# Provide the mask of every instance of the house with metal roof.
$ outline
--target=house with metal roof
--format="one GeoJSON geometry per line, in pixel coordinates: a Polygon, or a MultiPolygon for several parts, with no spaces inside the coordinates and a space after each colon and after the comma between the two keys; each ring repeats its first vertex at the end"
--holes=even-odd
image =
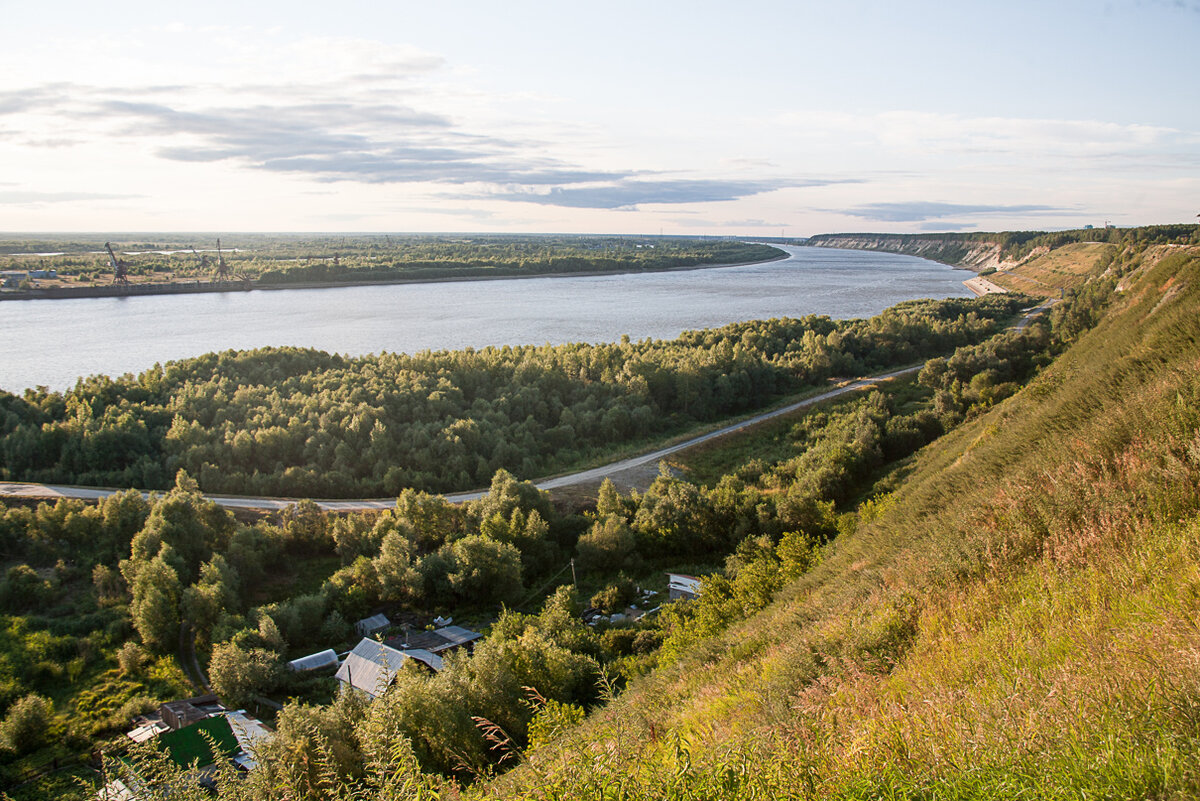
{"type": "Polygon", "coordinates": [[[701,593],[701,578],[685,574],[668,573],[669,600],[673,600],[698,598],[701,593]]]}
{"type": "Polygon", "coordinates": [[[275,734],[259,720],[249,715],[243,709],[227,713],[226,717],[237,740],[241,751],[232,757],[233,761],[238,767],[247,772],[254,769],[257,765],[255,754],[258,747],[272,738],[275,734]]]}
{"type": "Polygon", "coordinates": [[[442,658],[428,650],[416,648],[400,650],[368,638],[363,638],[347,656],[334,676],[341,682],[343,689],[352,688],[365,693],[373,699],[382,694],[392,682],[400,669],[411,660],[439,672],[443,666],[442,658]]]}
{"type": "Polygon", "coordinates": [[[360,620],[355,623],[355,631],[361,636],[366,637],[385,629],[390,625],[389,619],[381,613],[370,617],[360,620]]]}
{"type": "Polygon", "coordinates": [[[388,639],[388,644],[401,649],[423,649],[436,654],[441,654],[472,644],[484,636],[480,633],[458,626],[442,626],[432,631],[407,631],[404,636],[395,636],[388,639]]]}

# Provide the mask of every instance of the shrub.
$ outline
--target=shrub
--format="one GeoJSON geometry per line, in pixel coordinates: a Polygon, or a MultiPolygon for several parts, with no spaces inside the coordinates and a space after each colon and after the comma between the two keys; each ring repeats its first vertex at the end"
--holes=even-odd
{"type": "Polygon", "coordinates": [[[0,725],[0,746],[17,753],[26,753],[37,749],[46,741],[48,728],[52,715],[52,706],[46,698],[35,694],[29,694],[18,700],[10,709],[0,725]]]}
{"type": "Polygon", "coordinates": [[[128,641],[117,651],[117,662],[123,675],[130,676],[140,672],[147,658],[145,651],[136,642],[128,641]]]}
{"type": "Polygon", "coordinates": [[[242,707],[256,695],[273,690],[282,679],[282,668],[277,654],[261,648],[242,649],[231,642],[215,645],[210,665],[211,684],[215,693],[228,703],[242,707]]]}

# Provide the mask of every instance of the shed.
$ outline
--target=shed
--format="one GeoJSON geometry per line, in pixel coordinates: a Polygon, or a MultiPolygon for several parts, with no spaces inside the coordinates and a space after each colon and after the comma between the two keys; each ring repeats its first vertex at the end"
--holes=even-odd
{"type": "Polygon", "coordinates": [[[127,733],[126,736],[135,743],[140,743],[158,736],[165,732],[170,731],[170,727],[164,721],[159,720],[152,721],[136,727],[127,733]]]}
{"type": "Polygon", "coordinates": [[[302,672],[338,666],[338,660],[336,652],[332,649],[327,650],[290,661],[288,665],[289,670],[296,672],[302,672]]]}
{"type": "Polygon", "coordinates": [[[358,621],[355,625],[355,631],[361,636],[365,637],[385,629],[390,625],[389,619],[381,613],[358,621]]]}
{"type": "Polygon", "coordinates": [[[339,668],[335,676],[344,685],[361,691],[373,698],[379,696],[393,681],[398,670],[409,660],[415,660],[435,671],[440,671],[443,666],[443,659],[432,652],[422,649],[399,650],[365,637],[353,649],[339,668]]]}
{"type": "Polygon", "coordinates": [[[701,595],[701,578],[684,574],[668,573],[669,600],[694,599],[701,595]]]}
{"type": "Polygon", "coordinates": [[[458,626],[451,625],[436,629],[434,633],[447,640],[447,644],[439,650],[446,650],[454,649],[470,644],[483,637],[481,633],[477,632],[458,626]]]}
{"type": "Polygon", "coordinates": [[[193,698],[174,701],[162,704],[159,709],[163,721],[173,730],[178,730],[225,710],[216,697],[212,694],[193,698]]]}

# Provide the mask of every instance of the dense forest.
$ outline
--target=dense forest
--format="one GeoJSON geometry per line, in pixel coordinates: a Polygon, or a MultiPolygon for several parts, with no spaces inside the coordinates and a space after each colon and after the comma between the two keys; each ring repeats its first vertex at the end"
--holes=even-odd
{"type": "Polygon", "coordinates": [[[65,393],[0,394],[0,479],[166,489],[183,468],[207,491],[325,498],[394,496],[406,488],[441,491],[481,488],[501,468],[530,480],[611,452],[614,447],[763,407],[780,396],[819,386],[831,377],[857,375],[917,362],[990,337],[1012,317],[1023,301],[1018,295],[902,303],[871,319],[838,321],[819,316],[735,324],[714,330],[685,333],[676,340],[472,350],[347,358],[310,350],[276,349],[212,354],[168,364],[136,376],[87,378],[65,393]]]}

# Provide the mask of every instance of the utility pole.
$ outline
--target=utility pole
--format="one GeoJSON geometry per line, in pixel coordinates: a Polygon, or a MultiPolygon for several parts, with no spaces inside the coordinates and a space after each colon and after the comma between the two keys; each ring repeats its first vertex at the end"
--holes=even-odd
{"type": "Polygon", "coordinates": [[[573,557],[570,561],[570,565],[572,573],[573,585],[577,593],[578,587],[576,572],[575,567],[575,561],[573,557]]]}

